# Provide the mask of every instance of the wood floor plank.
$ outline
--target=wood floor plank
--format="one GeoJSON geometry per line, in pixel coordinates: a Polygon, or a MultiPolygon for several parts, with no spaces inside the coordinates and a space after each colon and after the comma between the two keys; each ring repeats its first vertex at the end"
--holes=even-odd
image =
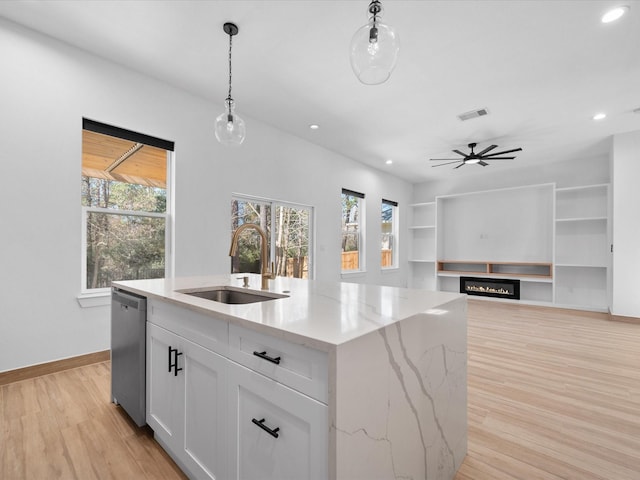
{"type": "Polygon", "coordinates": [[[47,411],[41,411],[21,416],[21,425],[23,433],[24,463],[25,479],[47,479],[52,478],[57,479],[70,478],[74,477],[66,449],[56,422],[47,411]]]}
{"type": "Polygon", "coordinates": [[[100,475],[96,470],[98,466],[97,462],[94,462],[79,430],[78,425],[71,425],[61,429],[61,435],[71,460],[71,465],[73,472],[73,479],[99,480],[106,477],[100,475]]]}

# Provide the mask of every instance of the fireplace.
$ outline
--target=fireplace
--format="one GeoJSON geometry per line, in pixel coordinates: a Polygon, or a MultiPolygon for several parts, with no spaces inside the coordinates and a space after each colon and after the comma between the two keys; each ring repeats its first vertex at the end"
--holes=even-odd
{"type": "Polygon", "coordinates": [[[460,293],[465,293],[469,295],[482,296],[520,300],[520,280],[514,279],[482,278],[474,277],[460,277],[460,293]]]}

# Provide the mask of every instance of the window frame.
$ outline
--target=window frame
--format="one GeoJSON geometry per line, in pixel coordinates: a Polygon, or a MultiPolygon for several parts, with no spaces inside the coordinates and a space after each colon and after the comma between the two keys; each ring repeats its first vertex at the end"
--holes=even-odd
{"type": "MultiPolygon", "coordinates": [[[[346,195],[357,198],[358,226],[358,233],[357,237],[358,241],[358,269],[344,270],[342,267],[342,254],[345,252],[340,247],[341,261],[340,271],[342,276],[356,275],[366,273],[366,234],[365,236],[366,228],[365,224],[366,220],[366,205],[365,201],[366,195],[362,193],[353,190],[342,188],[341,193],[341,206],[342,204],[342,196],[346,195]]],[[[343,239],[344,233],[342,229],[344,218],[344,211],[341,211],[341,244],[343,239]]]]}
{"type": "Polygon", "coordinates": [[[175,208],[174,193],[174,154],[175,146],[174,142],[165,140],[129,130],[88,119],[82,118],[82,130],[85,130],[160,148],[166,151],[166,184],[165,188],[166,208],[164,213],[115,209],[85,206],[81,204],[81,244],[80,248],[81,266],[80,293],[77,297],[80,307],[89,307],[107,305],[112,287],[87,288],[87,220],[90,213],[98,213],[140,217],[163,218],[165,222],[164,237],[165,243],[164,274],[165,278],[172,277],[175,269],[175,258],[173,253],[174,235],[174,214],[175,208]],[[107,296],[106,300],[99,300],[107,296]]]}
{"type": "Polygon", "coordinates": [[[107,294],[111,291],[111,287],[89,288],[87,286],[87,220],[90,213],[98,213],[110,215],[130,216],[134,217],[161,218],[165,219],[165,278],[168,274],[167,250],[168,234],[167,236],[168,225],[168,217],[167,213],[162,213],[114,209],[99,207],[94,207],[82,206],[82,233],[81,256],[82,260],[81,267],[81,294],[107,294]]]}
{"type": "MultiPolygon", "coordinates": [[[[392,207],[391,214],[391,230],[390,234],[392,242],[390,242],[391,257],[392,261],[390,266],[382,266],[382,257],[381,260],[381,269],[384,271],[398,269],[398,253],[399,239],[398,237],[399,233],[398,222],[399,211],[398,202],[382,198],[381,203],[381,216],[382,218],[382,209],[384,205],[388,205],[392,207]]],[[[384,234],[381,230],[381,255],[382,253],[382,237],[384,234]]],[[[381,218],[381,224],[383,223],[381,218]]]]}
{"type": "Polygon", "coordinates": [[[277,216],[276,212],[278,207],[301,209],[305,209],[309,211],[309,232],[308,236],[309,242],[308,248],[309,256],[308,260],[307,279],[311,280],[315,278],[315,207],[311,205],[273,199],[234,192],[231,196],[231,202],[236,201],[243,201],[262,204],[270,206],[270,223],[271,227],[269,235],[269,258],[274,260],[276,253],[276,228],[277,216]]]}

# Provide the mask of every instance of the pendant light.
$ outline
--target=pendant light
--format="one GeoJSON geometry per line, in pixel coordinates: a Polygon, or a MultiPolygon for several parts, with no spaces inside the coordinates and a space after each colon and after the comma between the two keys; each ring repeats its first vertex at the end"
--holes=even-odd
{"type": "Polygon", "coordinates": [[[382,6],[379,0],[372,0],[368,8],[370,15],[368,24],[361,27],[352,38],[350,55],[352,69],[361,82],[368,85],[383,84],[390,76],[396,64],[399,48],[399,39],[393,28],[380,22],[379,18],[382,14],[382,6]]]}
{"type": "Polygon", "coordinates": [[[215,123],[215,136],[220,143],[225,145],[236,146],[242,144],[245,138],[246,132],[244,121],[235,112],[235,103],[231,96],[232,84],[232,37],[238,33],[238,27],[232,23],[225,23],[223,26],[224,32],[229,35],[229,84],[228,95],[225,101],[225,112],[218,116],[215,123]]]}

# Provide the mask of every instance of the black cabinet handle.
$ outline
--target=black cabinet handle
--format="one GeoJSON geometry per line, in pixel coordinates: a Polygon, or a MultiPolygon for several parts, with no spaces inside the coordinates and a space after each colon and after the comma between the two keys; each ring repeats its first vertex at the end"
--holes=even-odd
{"type": "Polygon", "coordinates": [[[266,351],[261,352],[255,351],[252,354],[275,364],[280,364],[281,357],[271,357],[266,354],[266,351]]]}
{"type": "Polygon", "coordinates": [[[184,369],[180,367],[179,369],[178,364],[178,356],[180,356],[184,353],[180,352],[178,352],[176,348],[175,360],[174,369],[174,376],[178,376],[178,372],[183,370],[184,369]]]}
{"type": "Polygon", "coordinates": [[[174,376],[177,376],[179,371],[182,371],[183,369],[178,367],[178,356],[182,355],[182,352],[178,352],[178,349],[173,349],[170,345],[168,348],[168,371],[170,374],[173,367],[174,371],[174,376]],[[175,352],[175,360],[172,361],[172,356],[175,352]]]}
{"type": "Polygon", "coordinates": [[[278,427],[274,429],[273,430],[268,427],[264,425],[265,419],[257,420],[254,418],[252,418],[252,422],[275,438],[276,438],[280,437],[278,433],[280,429],[278,427]]]}

